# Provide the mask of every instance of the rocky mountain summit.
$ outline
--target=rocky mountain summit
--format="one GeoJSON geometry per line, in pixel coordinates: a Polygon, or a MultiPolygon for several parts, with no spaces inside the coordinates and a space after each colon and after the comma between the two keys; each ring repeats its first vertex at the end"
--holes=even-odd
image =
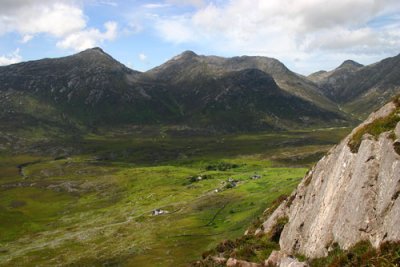
{"type": "Polygon", "coordinates": [[[396,99],[370,115],[366,121],[356,128],[339,144],[330,150],[307,174],[297,188],[273,213],[255,233],[269,233],[283,218],[287,221],[279,238],[280,252],[271,253],[270,263],[280,266],[302,266],[304,263],[296,263],[287,255],[303,255],[309,258],[316,258],[325,256],[338,245],[342,249],[348,249],[360,241],[367,240],[375,247],[379,247],[383,242],[400,241],[400,164],[400,97],[396,99]]]}

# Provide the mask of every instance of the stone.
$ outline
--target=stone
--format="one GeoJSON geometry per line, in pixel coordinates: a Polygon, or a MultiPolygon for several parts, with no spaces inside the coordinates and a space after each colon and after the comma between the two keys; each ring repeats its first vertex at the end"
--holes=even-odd
{"type": "Polygon", "coordinates": [[[303,262],[299,262],[298,260],[294,258],[289,256],[281,251],[273,251],[267,260],[265,261],[264,266],[269,266],[288,267],[304,267],[308,266],[307,264],[303,262]]]}
{"type": "Polygon", "coordinates": [[[213,256],[212,258],[211,256],[211,260],[215,263],[220,265],[224,265],[227,261],[227,259],[226,258],[213,256]]]}
{"type": "Polygon", "coordinates": [[[226,266],[229,267],[262,267],[262,264],[254,263],[241,260],[238,260],[233,258],[229,258],[227,262],[226,261],[226,266]]]}
{"type": "MultiPolygon", "coordinates": [[[[283,229],[279,242],[282,252],[289,255],[302,254],[311,258],[326,256],[331,246],[336,243],[343,249],[347,249],[361,240],[369,240],[373,246],[378,247],[382,242],[400,240],[400,171],[400,155],[395,152],[392,139],[389,132],[383,133],[376,139],[371,136],[365,135],[357,153],[352,153],[348,146],[351,135],[366,124],[391,113],[396,108],[392,102],[373,114],[338,145],[331,149],[326,156],[321,159],[307,175],[292,194],[294,198],[290,205],[287,205],[288,200],[284,201],[268,219],[258,231],[270,232],[279,217],[286,216],[290,219],[283,229]]],[[[400,131],[400,123],[398,123],[395,130],[396,134],[400,131]]]]}

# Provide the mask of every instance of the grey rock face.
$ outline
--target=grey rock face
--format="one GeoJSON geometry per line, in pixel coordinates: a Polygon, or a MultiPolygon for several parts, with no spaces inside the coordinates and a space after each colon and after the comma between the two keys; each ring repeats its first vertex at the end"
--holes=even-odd
{"type": "Polygon", "coordinates": [[[273,251],[270,256],[265,262],[264,266],[270,266],[289,267],[304,267],[308,266],[305,262],[300,262],[296,259],[292,257],[290,257],[286,254],[280,251],[273,251]]]}
{"type": "MultiPolygon", "coordinates": [[[[352,153],[347,144],[352,135],[361,127],[381,117],[386,117],[396,108],[393,103],[389,103],[371,116],[338,145],[329,151],[304,178],[301,183],[289,199],[284,202],[263,225],[264,231],[268,233],[279,217],[288,216],[289,220],[281,234],[280,243],[282,252],[292,255],[299,253],[312,258],[326,255],[333,244],[337,243],[345,250],[361,240],[369,240],[375,247],[385,241],[400,240],[400,157],[393,148],[394,141],[390,138],[388,132],[381,134],[376,140],[371,136],[365,135],[357,153],[352,153]]],[[[398,138],[400,134],[400,123],[398,123],[395,132],[398,138]]]]}

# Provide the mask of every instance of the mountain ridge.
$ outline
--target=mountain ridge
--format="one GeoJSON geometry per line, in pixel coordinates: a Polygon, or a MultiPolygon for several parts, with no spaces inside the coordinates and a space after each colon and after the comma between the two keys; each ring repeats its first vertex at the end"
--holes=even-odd
{"type": "MultiPolygon", "coordinates": [[[[185,77],[190,79],[193,76],[202,76],[205,74],[215,77],[219,76],[226,72],[252,68],[259,69],[271,75],[275,80],[280,88],[305,100],[313,102],[322,108],[332,111],[340,113],[336,105],[325,97],[320,91],[316,85],[305,77],[289,70],[283,63],[276,59],[272,58],[256,56],[242,56],[227,58],[216,56],[210,56],[198,55],[192,51],[185,51],[167,62],[146,72],[150,76],[165,81],[169,81],[175,77],[185,77]]],[[[179,79],[176,81],[179,83],[179,79]]]]}
{"type": "Polygon", "coordinates": [[[347,113],[352,114],[360,118],[364,119],[369,113],[383,105],[395,95],[400,93],[400,54],[366,66],[357,63],[343,64],[346,66],[339,67],[329,72],[311,74],[308,78],[316,83],[324,95],[341,106],[347,113]]]}
{"type": "MultiPolygon", "coordinates": [[[[240,57],[227,60],[223,58],[200,56],[191,51],[186,51],[154,69],[144,73],[132,70],[115,60],[100,48],[94,48],[66,57],[25,62],[0,68],[0,93],[13,92],[16,102],[19,94],[36,102],[51,106],[56,112],[51,117],[60,117],[60,114],[86,126],[129,124],[188,124],[194,127],[207,127],[217,130],[222,130],[221,125],[230,131],[240,130],[281,129],[297,127],[303,124],[307,125],[345,122],[345,116],[338,111],[325,108],[318,102],[314,102],[295,93],[282,89],[272,76],[274,83],[264,77],[269,69],[273,69],[275,74],[297,76],[276,59],[262,59],[260,63],[257,57],[240,57]],[[226,77],[235,72],[252,73],[265,83],[255,83],[264,90],[249,90],[256,84],[244,74],[241,80],[226,77]],[[226,99],[215,99],[215,94],[224,92],[228,88],[237,88],[229,94],[222,94],[226,99]],[[269,89],[275,90],[275,103],[266,97],[269,89]],[[245,122],[250,122],[247,129],[239,119],[247,113],[245,122]],[[280,103],[284,112],[278,111],[276,103],[280,103]],[[246,99],[241,102],[236,101],[240,97],[246,99]],[[244,96],[238,88],[247,92],[244,96]],[[260,103],[258,99],[264,99],[264,105],[260,103]],[[258,68],[259,72],[247,71],[258,68]]],[[[14,104],[16,110],[22,108],[14,104]]],[[[314,95],[314,90],[308,92],[314,95]]]]}

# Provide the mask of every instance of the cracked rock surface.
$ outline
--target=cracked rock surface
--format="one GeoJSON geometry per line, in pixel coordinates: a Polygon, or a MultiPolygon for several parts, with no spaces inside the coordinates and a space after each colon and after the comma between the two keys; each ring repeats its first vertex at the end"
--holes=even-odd
{"type": "MultiPolygon", "coordinates": [[[[373,114],[338,145],[330,150],[308,173],[295,191],[272,215],[263,225],[263,231],[269,232],[279,217],[287,216],[290,220],[285,226],[280,239],[281,251],[289,255],[302,254],[311,258],[326,256],[332,245],[336,243],[343,249],[347,249],[361,240],[368,240],[376,247],[384,241],[400,240],[400,156],[394,149],[394,141],[389,132],[382,133],[378,138],[365,134],[357,153],[352,153],[347,145],[352,135],[361,127],[373,121],[378,118],[385,117],[396,109],[395,104],[389,103],[373,114]]],[[[394,131],[396,138],[400,138],[400,123],[398,123],[394,131]]]]}

